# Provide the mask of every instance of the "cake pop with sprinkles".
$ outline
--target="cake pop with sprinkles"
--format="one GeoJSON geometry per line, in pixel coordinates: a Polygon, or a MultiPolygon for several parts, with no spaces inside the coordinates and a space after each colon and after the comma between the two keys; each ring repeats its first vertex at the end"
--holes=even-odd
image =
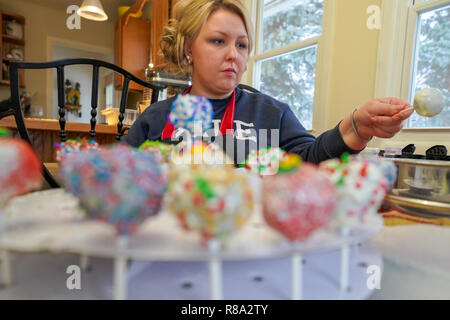
{"type": "Polygon", "coordinates": [[[290,241],[304,241],[317,230],[325,226],[329,223],[331,214],[336,204],[336,189],[326,176],[318,170],[317,166],[309,163],[303,163],[297,170],[290,173],[279,174],[266,177],[263,180],[263,213],[265,220],[269,225],[282,234],[290,241]]]}
{"type": "Polygon", "coordinates": [[[157,214],[161,207],[163,196],[167,188],[167,178],[158,162],[151,153],[141,152],[121,144],[97,150],[86,150],[71,154],[62,158],[60,174],[65,187],[70,192],[80,199],[80,204],[86,211],[89,218],[96,219],[107,222],[115,226],[118,235],[130,235],[135,231],[140,223],[150,216],[157,214]]]}
{"type": "Polygon", "coordinates": [[[40,161],[36,154],[30,145],[23,140],[16,138],[11,138],[8,130],[0,128],[0,207],[4,206],[11,198],[40,188],[42,184],[42,166],[40,161]]]}
{"type": "Polygon", "coordinates": [[[366,214],[375,214],[379,208],[386,193],[387,180],[381,169],[376,165],[368,161],[354,157],[350,157],[346,152],[341,159],[332,159],[322,162],[319,166],[322,171],[326,173],[331,182],[336,186],[338,199],[335,210],[333,212],[332,217],[340,226],[350,226],[361,222],[366,214]]]}
{"type": "Polygon", "coordinates": [[[170,164],[173,170],[190,170],[190,169],[200,165],[215,166],[230,165],[234,165],[234,163],[216,143],[206,143],[205,141],[195,140],[193,141],[182,141],[174,147],[170,164]],[[184,165],[184,167],[179,168],[180,165],[184,165]]]}
{"type": "Polygon", "coordinates": [[[139,146],[139,150],[152,153],[157,161],[161,163],[169,163],[172,155],[172,153],[174,150],[174,145],[167,144],[159,141],[153,141],[147,140],[139,146]]]}
{"type": "Polygon", "coordinates": [[[99,148],[99,144],[93,139],[79,138],[74,139],[68,139],[67,141],[55,144],[56,149],[55,150],[55,154],[54,158],[59,162],[61,161],[62,157],[69,154],[74,152],[78,152],[84,150],[95,150],[99,148]]]}
{"type": "Polygon", "coordinates": [[[186,94],[187,95],[178,95],[171,107],[171,110],[168,116],[169,121],[177,128],[182,128],[188,131],[191,135],[199,133],[200,135],[212,125],[213,113],[213,108],[210,101],[206,98],[198,96],[186,94]]]}
{"type": "Polygon", "coordinates": [[[230,166],[206,166],[195,166],[190,169],[177,172],[169,171],[169,188],[167,196],[168,209],[175,214],[184,229],[199,231],[204,241],[214,238],[225,240],[247,222],[253,210],[253,194],[246,176],[239,173],[230,166]]]}
{"type": "MultiPolygon", "coordinates": [[[[355,157],[364,161],[367,161],[374,164],[380,168],[384,175],[386,179],[386,184],[383,188],[387,191],[386,192],[390,191],[397,178],[397,168],[393,161],[377,156],[367,156],[359,155],[355,157]]],[[[381,184],[383,181],[382,179],[381,184]]]]}
{"type": "Polygon", "coordinates": [[[251,172],[260,176],[271,175],[278,173],[279,168],[279,164],[282,159],[286,157],[286,152],[279,148],[275,148],[269,147],[267,148],[262,148],[258,150],[253,150],[248,154],[247,158],[243,167],[247,169],[251,172]]]}

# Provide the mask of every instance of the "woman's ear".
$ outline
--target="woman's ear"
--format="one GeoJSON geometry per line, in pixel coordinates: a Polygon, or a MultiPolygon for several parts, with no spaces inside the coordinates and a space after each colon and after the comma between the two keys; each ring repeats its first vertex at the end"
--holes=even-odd
{"type": "Polygon", "coordinates": [[[185,44],[184,49],[184,55],[187,57],[188,61],[192,61],[192,52],[191,47],[192,49],[192,45],[191,41],[187,41],[185,44]]]}

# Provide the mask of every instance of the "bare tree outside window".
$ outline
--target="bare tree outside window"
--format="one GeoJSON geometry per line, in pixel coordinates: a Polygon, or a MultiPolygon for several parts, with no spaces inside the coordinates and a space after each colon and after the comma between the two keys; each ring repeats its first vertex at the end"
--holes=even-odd
{"type": "Polygon", "coordinates": [[[324,0],[264,0],[262,40],[262,52],[264,52],[309,39],[322,34],[322,21],[324,6],[324,0]]]}
{"type": "Polygon", "coordinates": [[[442,112],[438,115],[432,118],[428,118],[413,114],[410,118],[408,125],[411,128],[425,128],[450,127],[450,27],[450,5],[425,12],[419,14],[418,27],[415,42],[416,49],[414,59],[415,66],[412,81],[411,95],[412,99],[416,93],[425,88],[431,87],[438,88],[443,93],[446,103],[442,112]]]}
{"type": "Polygon", "coordinates": [[[272,96],[278,100],[288,104],[307,130],[312,128],[314,93],[315,74],[315,70],[317,51],[317,46],[313,46],[305,49],[298,50],[261,61],[261,69],[260,90],[272,96]]]}
{"type": "Polygon", "coordinates": [[[256,67],[260,76],[256,81],[256,86],[263,92],[271,95],[277,99],[288,104],[307,130],[312,128],[315,80],[317,53],[317,43],[301,45],[303,41],[322,36],[322,21],[324,9],[324,0],[264,0],[261,20],[259,29],[260,39],[258,54],[266,53],[270,56],[262,59],[256,59],[256,67]],[[283,50],[283,47],[299,43],[297,49],[283,50]],[[275,54],[269,54],[275,50],[275,54]]]}

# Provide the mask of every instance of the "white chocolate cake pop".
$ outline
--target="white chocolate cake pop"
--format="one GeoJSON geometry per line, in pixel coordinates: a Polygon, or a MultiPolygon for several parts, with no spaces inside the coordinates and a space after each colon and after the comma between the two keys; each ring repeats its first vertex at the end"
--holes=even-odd
{"type": "Polygon", "coordinates": [[[381,168],[377,165],[363,159],[344,154],[341,159],[330,159],[320,163],[319,168],[327,174],[332,183],[336,184],[337,197],[337,201],[335,209],[331,216],[333,220],[342,226],[350,226],[359,223],[367,215],[376,213],[382,202],[386,192],[387,180],[381,168]]]}
{"type": "Polygon", "coordinates": [[[432,117],[440,113],[443,109],[445,104],[444,97],[440,90],[433,88],[426,88],[417,92],[414,98],[414,103],[413,105],[415,110],[419,115],[427,117],[432,117]]]}

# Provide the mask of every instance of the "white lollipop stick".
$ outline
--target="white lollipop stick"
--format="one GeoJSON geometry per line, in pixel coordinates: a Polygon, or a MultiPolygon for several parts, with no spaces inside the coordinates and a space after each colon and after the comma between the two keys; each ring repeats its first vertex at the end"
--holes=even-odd
{"type": "Polygon", "coordinates": [[[114,264],[114,300],[125,300],[127,297],[127,259],[125,253],[125,251],[128,245],[128,236],[119,236],[116,240],[116,256],[114,264]]]}
{"type": "Polygon", "coordinates": [[[0,249],[0,254],[1,274],[1,279],[2,279],[1,283],[6,286],[10,286],[12,283],[12,278],[11,265],[10,256],[8,251],[3,249],[0,249]]]}
{"type": "Polygon", "coordinates": [[[222,278],[221,261],[217,254],[220,252],[220,242],[216,239],[211,239],[208,243],[208,248],[210,255],[208,262],[209,274],[210,296],[210,300],[223,300],[222,291],[222,278]]]}
{"type": "Polygon", "coordinates": [[[292,255],[292,300],[301,300],[302,298],[302,256],[298,252],[294,252],[292,255]]]}
{"type": "MultiPolygon", "coordinates": [[[[341,292],[344,292],[348,290],[349,286],[349,276],[350,254],[350,245],[347,243],[341,247],[340,276],[340,288],[341,292]]],[[[345,237],[348,236],[349,232],[349,227],[342,227],[341,230],[341,236],[345,237]]]]}

